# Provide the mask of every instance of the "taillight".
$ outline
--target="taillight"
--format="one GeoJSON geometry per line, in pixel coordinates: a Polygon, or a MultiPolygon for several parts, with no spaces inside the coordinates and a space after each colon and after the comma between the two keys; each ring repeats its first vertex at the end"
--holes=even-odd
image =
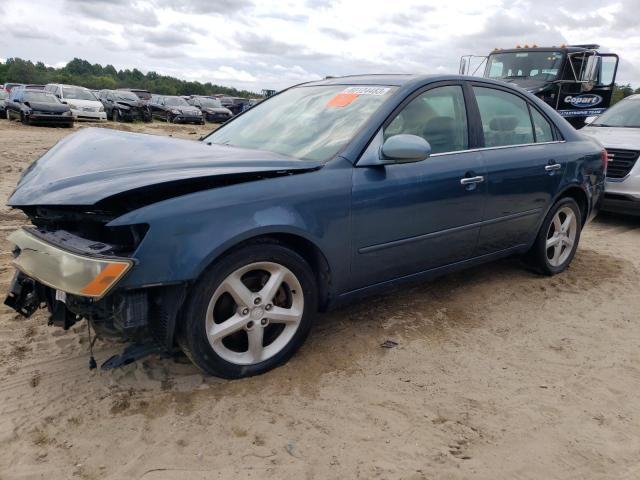
{"type": "Polygon", "coordinates": [[[606,172],[608,165],[608,152],[604,148],[601,152],[601,159],[605,173],[607,173],[606,172]]]}

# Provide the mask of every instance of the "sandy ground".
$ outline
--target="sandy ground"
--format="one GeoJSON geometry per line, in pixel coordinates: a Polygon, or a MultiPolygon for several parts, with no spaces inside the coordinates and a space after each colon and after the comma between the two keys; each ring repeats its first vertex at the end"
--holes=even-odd
{"type": "MultiPolygon", "coordinates": [[[[517,260],[499,262],[409,288],[400,293],[377,298],[322,316],[305,347],[286,366],[259,377],[231,382],[204,377],[186,361],[154,358],[110,372],[89,371],[85,322],[68,332],[47,326],[44,312],[25,320],[3,306],[0,310],[0,479],[210,479],[214,478],[511,479],[640,479],[640,331],[639,318],[640,220],[604,215],[586,229],[577,255],[569,271],[553,278],[542,278],[523,269],[517,260]],[[393,349],[379,348],[388,338],[400,344],[393,349]]],[[[4,202],[24,168],[70,131],[32,127],[0,121],[0,197],[4,202]]],[[[0,289],[4,292],[12,275],[7,234],[25,221],[21,213],[0,206],[0,289]]],[[[123,128],[193,138],[205,131],[203,127],[158,125],[123,128]]],[[[114,344],[98,343],[95,351],[99,363],[118,350],[114,344]]]]}

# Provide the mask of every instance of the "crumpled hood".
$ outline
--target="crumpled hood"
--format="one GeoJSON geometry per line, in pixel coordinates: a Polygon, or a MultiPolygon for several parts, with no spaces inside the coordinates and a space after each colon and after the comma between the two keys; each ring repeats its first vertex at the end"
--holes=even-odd
{"type": "Polygon", "coordinates": [[[115,103],[119,106],[124,106],[132,108],[139,108],[147,106],[142,101],[126,100],[117,100],[115,103]]]}
{"type": "Polygon", "coordinates": [[[640,128],[606,127],[585,126],[580,132],[598,140],[605,148],[616,148],[634,150],[640,150],[640,128]]]}
{"type": "Polygon", "coordinates": [[[322,166],[321,162],[302,160],[274,153],[220,145],[210,145],[205,142],[176,139],[168,137],[126,132],[100,128],[86,128],[63,139],[27,169],[7,204],[14,207],[44,205],[93,205],[106,198],[135,189],[183,180],[207,178],[243,174],[314,170],[322,166]]]}

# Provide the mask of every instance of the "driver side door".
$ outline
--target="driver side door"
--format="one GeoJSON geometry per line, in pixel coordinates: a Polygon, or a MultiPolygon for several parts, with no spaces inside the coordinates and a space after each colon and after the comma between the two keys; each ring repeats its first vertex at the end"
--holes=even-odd
{"type": "Polygon", "coordinates": [[[432,85],[414,94],[403,103],[374,139],[363,155],[379,155],[379,149],[385,139],[397,134],[409,134],[421,136],[429,142],[432,148],[431,156],[422,162],[354,167],[352,197],[352,287],[356,289],[404,276],[415,274],[471,258],[477,242],[486,194],[486,174],[480,152],[469,150],[475,146],[475,134],[470,135],[466,97],[462,82],[432,85]]]}

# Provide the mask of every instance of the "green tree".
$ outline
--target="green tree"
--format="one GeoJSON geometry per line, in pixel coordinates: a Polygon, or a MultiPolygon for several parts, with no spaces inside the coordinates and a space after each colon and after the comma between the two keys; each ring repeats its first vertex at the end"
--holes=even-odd
{"type": "Polygon", "coordinates": [[[169,95],[179,95],[198,94],[202,95],[221,94],[232,96],[249,97],[260,97],[257,93],[213,84],[182,80],[174,77],[159,74],[152,71],[145,74],[136,68],[117,71],[113,65],[92,64],[85,59],[75,58],[61,68],[48,67],[42,62],[35,63],[18,58],[10,58],[4,64],[0,63],[0,83],[11,82],[44,84],[49,83],[63,83],[83,86],[94,89],[139,88],[148,90],[154,93],[169,95]]]}
{"type": "Polygon", "coordinates": [[[616,103],[626,97],[633,94],[634,91],[630,84],[620,85],[614,84],[614,88],[612,96],[612,105],[616,103]]]}

